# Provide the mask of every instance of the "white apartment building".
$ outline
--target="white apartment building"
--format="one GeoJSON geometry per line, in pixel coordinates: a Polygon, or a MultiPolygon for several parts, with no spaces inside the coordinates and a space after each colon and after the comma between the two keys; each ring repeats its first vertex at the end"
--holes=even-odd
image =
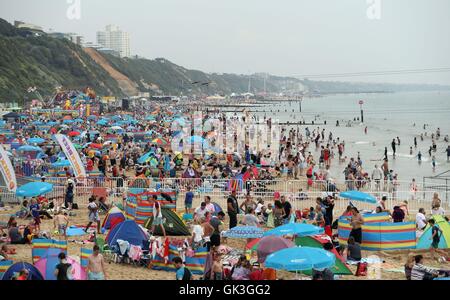
{"type": "Polygon", "coordinates": [[[110,48],[110,49],[114,50],[120,54],[120,57],[131,57],[130,49],[129,34],[120,30],[118,26],[114,25],[109,25],[105,27],[105,31],[97,31],[97,44],[101,45],[106,48],[110,48]]]}

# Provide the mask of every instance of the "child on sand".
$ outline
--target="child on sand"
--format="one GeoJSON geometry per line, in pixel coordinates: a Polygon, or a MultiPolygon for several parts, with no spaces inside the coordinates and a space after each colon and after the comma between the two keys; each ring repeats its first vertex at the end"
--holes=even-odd
{"type": "Polygon", "coordinates": [[[213,254],[213,261],[211,273],[211,280],[223,280],[223,265],[221,261],[221,256],[219,253],[215,252],[213,254]]]}
{"type": "Polygon", "coordinates": [[[59,234],[64,236],[65,239],[67,239],[66,231],[68,227],[69,221],[69,220],[68,216],[66,212],[63,214],[60,212],[58,212],[56,216],[54,218],[54,230],[58,230],[58,232],[59,234]]]}

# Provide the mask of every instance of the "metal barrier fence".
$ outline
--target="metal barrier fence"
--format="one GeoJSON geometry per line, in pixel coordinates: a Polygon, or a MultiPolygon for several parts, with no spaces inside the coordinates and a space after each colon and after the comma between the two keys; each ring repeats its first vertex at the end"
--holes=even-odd
{"type": "MultiPolygon", "coordinates": [[[[435,192],[439,192],[443,195],[442,204],[443,209],[447,211],[450,209],[450,203],[442,191],[448,189],[443,187],[427,190],[418,182],[413,190],[410,182],[401,181],[394,184],[387,181],[356,181],[333,184],[322,181],[292,180],[283,179],[269,180],[249,180],[244,183],[228,179],[194,178],[132,178],[90,177],[85,179],[77,179],[74,190],[76,203],[80,206],[87,205],[89,197],[93,194],[106,195],[109,201],[122,201],[129,191],[134,192],[138,189],[165,190],[174,190],[178,193],[177,210],[183,210],[185,193],[190,189],[195,194],[194,201],[194,206],[199,206],[205,196],[209,196],[225,210],[227,205],[226,201],[231,189],[236,187],[239,203],[241,203],[248,192],[256,202],[259,198],[266,202],[273,201],[275,191],[286,197],[291,203],[294,209],[303,209],[316,206],[316,197],[323,197],[325,192],[335,192],[356,189],[373,195],[379,199],[383,196],[387,197],[387,207],[391,209],[396,203],[407,200],[410,211],[415,212],[422,207],[429,211],[431,207],[431,201],[435,192]]],[[[67,183],[67,178],[61,177],[46,178],[46,181],[55,184],[52,192],[45,196],[49,199],[53,199],[60,203],[64,201],[67,183]]],[[[20,203],[21,199],[17,198],[14,193],[8,191],[6,187],[0,187],[0,197],[4,203],[20,203]]],[[[337,199],[335,207],[335,213],[339,213],[346,209],[349,202],[344,199],[337,199]]],[[[359,209],[375,209],[374,205],[365,203],[353,202],[359,209]]]]}

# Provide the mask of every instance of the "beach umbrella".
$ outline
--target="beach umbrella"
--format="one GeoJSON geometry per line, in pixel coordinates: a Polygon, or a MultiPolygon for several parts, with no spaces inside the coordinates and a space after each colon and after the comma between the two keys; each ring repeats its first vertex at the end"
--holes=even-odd
{"type": "Polygon", "coordinates": [[[52,168],[56,168],[67,167],[71,165],[70,161],[68,160],[59,160],[61,161],[57,161],[51,164],[51,166],[52,168]]]}
{"type": "Polygon", "coordinates": [[[58,122],[52,121],[48,122],[45,124],[49,126],[54,126],[54,125],[58,124],[58,122]]]}
{"type": "Polygon", "coordinates": [[[97,120],[98,117],[94,115],[91,115],[87,117],[87,120],[91,121],[92,120],[97,120]]]}
{"type": "Polygon", "coordinates": [[[20,146],[17,150],[17,151],[22,152],[39,152],[43,150],[39,147],[27,145],[22,145],[24,146],[20,146]]]}
{"type": "Polygon", "coordinates": [[[157,144],[160,145],[164,145],[168,143],[164,140],[160,138],[155,138],[157,139],[152,140],[152,142],[157,144]]]}
{"type": "Polygon", "coordinates": [[[290,223],[280,226],[279,226],[264,233],[264,236],[268,236],[275,235],[280,236],[287,235],[291,235],[304,236],[311,235],[320,234],[324,232],[324,229],[320,227],[309,224],[299,223],[290,223]]]}
{"type": "Polygon", "coordinates": [[[89,145],[88,145],[90,148],[101,149],[103,148],[103,145],[102,144],[94,143],[89,143],[89,145]]]}
{"type": "Polygon", "coordinates": [[[107,122],[109,121],[102,119],[98,121],[97,122],[96,124],[101,126],[105,126],[109,123],[107,122]]]}
{"type": "Polygon", "coordinates": [[[44,125],[44,122],[40,121],[33,121],[32,124],[35,125],[44,125]]]}
{"type": "Polygon", "coordinates": [[[82,149],[82,146],[79,144],[74,144],[74,148],[77,149],[82,149]]]}
{"type": "Polygon", "coordinates": [[[80,134],[80,132],[76,131],[70,131],[68,134],[69,137],[79,136],[80,134]]]}
{"type": "Polygon", "coordinates": [[[378,203],[377,202],[376,198],[373,196],[369,194],[354,190],[349,191],[341,192],[339,195],[340,197],[345,198],[352,200],[369,203],[374,204],[378,203]]]}
{"type": "Polygon", "coordinates": [[[155,116],[150,115],[146,117],[145,120],[150,121],[151,121],[155,120],[155,116]]]}
{"type": "Polygon", "coordinates": [[[329,268],[335,265],[336,258],[334,254],[323,249],[310,247],[293,247],[280,250],[267,256],[264,266],[267,268],[290,271],[302,271],[307,270],[329,268]]]}
{"type": "Polygon", "coordinates": [[[145,163],[152,157],[154,157],[154,153],[155,152],[151,151],[149,152],[148,152],[141,156],[137,161],[140,165],[141,164],[145,163]]]}
{"type": "Polygon", "coordinates": [[[17,188],[16,193],[17,197],[35,197],[46,194],[52,191],[53,189],[53,184],[45,182],[31,182],[17,188]]]}
{"type": "Polygon", "coordinates": [[[26,141],[30,144],[41,144],[45,142],[45,139],[38,137],[32,137],[34,138],[30,138],[26,141]]]}
{"type": "Polygon", "coordinates": [[[123,128],[119,126],[113,126],[111,127],[110,128],[110,129],[115,130],[123,130],[123,128]]]}
{"type": "Polygon", "coordinates": [[[82,123],[85,121],[83,119],[79,118],[78,118],[74,120],[74,122],[78,123],[82,123]]]}
{"type": "Polygon", "coordinates": [[[63,119],[63,124],[70,124],[74,123],[74,120],[70,119],[65,119],[64,121],[63,119]]]}
{"type": "Polygon", "coordinates": [[[282,249],[288,248],[295,247],[295,243],[288,239],[284,238],[280,236],[265,236],[256,242],[254,246],[250,249],[256,250],[258,257],[258,261],[262,263],[266,258],[269,254],[273,253],[282,249]]]}
{"type": "Polygon", "coordinates": [[[242,239],[249,238],[260,238],[263,236],[264,232],[261,228],[253,226],[238,226],[232,228],[228,230],[223,233],[223,236],[229,238],[244,238],[242,239]]]}

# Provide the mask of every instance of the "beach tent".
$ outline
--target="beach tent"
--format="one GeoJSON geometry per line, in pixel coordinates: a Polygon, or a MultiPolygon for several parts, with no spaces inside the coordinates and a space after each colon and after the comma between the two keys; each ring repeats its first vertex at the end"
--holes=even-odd
{"type": "MultiPolygon", "coordinates": [[[[309,236],[304,236],[296,237],[295,242],[297,246],[303,246],[318,248],[323,249],[323,246],[330,241],[328,236],[324,234],[309,236]]],[[[352,271],[349,269],[342,256],[339,255],[339,254],[333,246],[332,250],[327,250],[333,253],[336,257],[336,263],[331,269],[334,274],[343,275],[353,275],[352,271]]],[[[309,271],[303,271],[307,275],[311,275],[309,271]]]]}
{"type": "Polygon", "coordinates": [[[113,228],[111,230],[106,237],[106,241],[110,247],[117,244],[117,239],[128,241],[131,245],[135,245],[143,247],[143,241],[147,239],[145,232],[141,229],[135,221],[131,220],[126,221],[122,222],[117,225],[113,228]]]}
{"type": "Polygon", "coordinates": [[[126,220],[125,213],[124,215],[123,211],[116,207],[112,207],[108,212],[102,224],[102,228],[106,229],[107,230],[114,228],[115,226],[116,225],[126,220]]]}
{"type": "MultiPolygon", "coordinates": [[[[161,211],[164,220],[165,218],[164,228],[166,232],[166,235],[173,236],[190,236],[191,234],[189,230],[185,224],[175,212],[171,210],[166,208],[162,208],[161,211]]],[[[144,224],[144,228],[151,229],[153,220],[153,216],[149,218],[144,224]]],[[[155,231],[153,234],[158,236],[162,236],[163,234],[160,226],[155,226],[155,231]]]]}
{"type": "MultiPolygon", "coordinates": [[[[431,217],[435,220],[435,224],[443,231],[440,240],[438,247],[442,249],[450,248],[450,224],[446,221],[444,217],[439,215],[435,215],[431,217]]],[[[416,246],[417,249],[429,249],[431,246],[432,240],[430,240],[432,233],[431,226],[428,224],[423,233],[419,239],[416,246]]]]}
{"type": "MultiPolygon", "coordinates": [[[[56,280],[54,273],[56,266],[59,262],[58,256],[62,249],[52,248],[48,248],[45,256],[40,259],[34,265],[40,272],[43,276],[45,280],[56,280]]],[[[80,263],[71,257],[67,257],[67,262],[72,265],[72,271],[71,275],[74,280],[86,280],[87,276],[85,270],[81,267],[80,263]]]]}
{"type": "Polygon", "coordinates": [[[224,211],[223,210],[219,204],[215,202],[212,202],[212,203],[214,206],[214,211],[213,215],[217,215],[220,211],[224,211]]]}
{"type": "Polygon", "coordinates": [[[44,280],[44,278],[40,271],[34,266],[32,264],[25,262],[17,262],[9,267],[3,275],[2,280],[12,280],[22,269],[26,269],[29,273],[28,280],[44,280]]]}

